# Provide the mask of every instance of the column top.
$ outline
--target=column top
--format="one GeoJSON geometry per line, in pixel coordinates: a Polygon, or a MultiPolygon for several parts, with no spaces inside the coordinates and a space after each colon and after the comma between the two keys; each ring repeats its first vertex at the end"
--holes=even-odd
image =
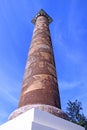
{"type": "Polygon", "coordinates": [[[41,9],[32,20],[32,22],[34,25],[36,21],[39,16],[45,16],[48,20],[49,25],[53,20],[43,9],[41,9]]]}

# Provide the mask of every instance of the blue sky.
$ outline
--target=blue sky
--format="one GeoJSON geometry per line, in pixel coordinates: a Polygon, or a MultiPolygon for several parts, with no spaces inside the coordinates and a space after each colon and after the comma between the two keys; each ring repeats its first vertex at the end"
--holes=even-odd
{"type": "Polygon", "coordinates": [[[74,101],[76,99],[82,102],[83,109],[83,113],[87,116],[87,0],[36,0],[0,0],[0,124],[1,124],[7,121],[9,114],[16,109],[17,109],[18,101],[20,93],[22,83],[26,61],[31,40],[33,30],[34,26],[31,22],[32,19],[41,8],[42,8],[53,18],[53,22],[50,26],[50,28],[52,39],[55,58],[57,73],[59,85],[61,100],[62,108],[65,112],[68,100],[74,101]]]}

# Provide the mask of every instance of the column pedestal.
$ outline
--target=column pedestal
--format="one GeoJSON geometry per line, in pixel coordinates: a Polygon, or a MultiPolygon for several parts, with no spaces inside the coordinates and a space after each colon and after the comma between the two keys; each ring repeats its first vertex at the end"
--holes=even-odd
{"type": "Polygon", "coordinates": [[[60,117],[64,119],[69,120],[69,117],[65,114],[67,113],[65,113],[60,109],[56,107],[50,105],[40,104],[30,104],[32,105],[27,105],[19,108],[11,113],[9,117],[9,121],[10,120],[25,112],[33,108],[36,108],[40,110],[45,111],[54,115],[58,117],[60,117]]]}
{"type": "Polygon", "coordinates": [[[70,122],[59,117],[57,117],[53,115],[43,111],[39,110],[35,108],[34,108],[30,110],[29,110],[26,112],[11,120],[4,124],[0,126],[0,130],[85,130],[84,128],[80,126],[70,122]]]}

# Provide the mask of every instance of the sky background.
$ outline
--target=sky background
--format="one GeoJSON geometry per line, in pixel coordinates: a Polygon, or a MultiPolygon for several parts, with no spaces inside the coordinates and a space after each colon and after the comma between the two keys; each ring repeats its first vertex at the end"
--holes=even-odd
{"type": "Polygon", "coordinates": [[[31,40],[34,27],[34,26],[31,22],[32,18],[36,15],[38,11],[42,8],[53,18],[53,22],[50,26],[50,28],[52,40],[54,52],[56,65],[58,80],[60,93],[62,108],[65,112],[68,100],[74,101],[76,99],[82,102],[83,110],[83,112],[87,118],[87,0],[0,0],[0,124],[1,124],[7,121],[8,119],[9,114],[17,108],[23,78],[26,61],[31,40]]]}

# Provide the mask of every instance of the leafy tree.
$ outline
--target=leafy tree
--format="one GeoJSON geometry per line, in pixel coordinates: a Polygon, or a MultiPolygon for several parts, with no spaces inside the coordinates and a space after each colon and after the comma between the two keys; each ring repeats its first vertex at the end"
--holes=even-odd
{"type": "Polygon", "coordinates": [[[66,112],[69,117],[71,122],[75,123],[84,127],[85,127],[86,130],[87,130],[87,119],[81,111],[83,108],[82,107],[82,103],[76,100],[74,102],[68,101],[67,105],[68,105],[66,109],[67,109],[67,112],[66,112]]]}

